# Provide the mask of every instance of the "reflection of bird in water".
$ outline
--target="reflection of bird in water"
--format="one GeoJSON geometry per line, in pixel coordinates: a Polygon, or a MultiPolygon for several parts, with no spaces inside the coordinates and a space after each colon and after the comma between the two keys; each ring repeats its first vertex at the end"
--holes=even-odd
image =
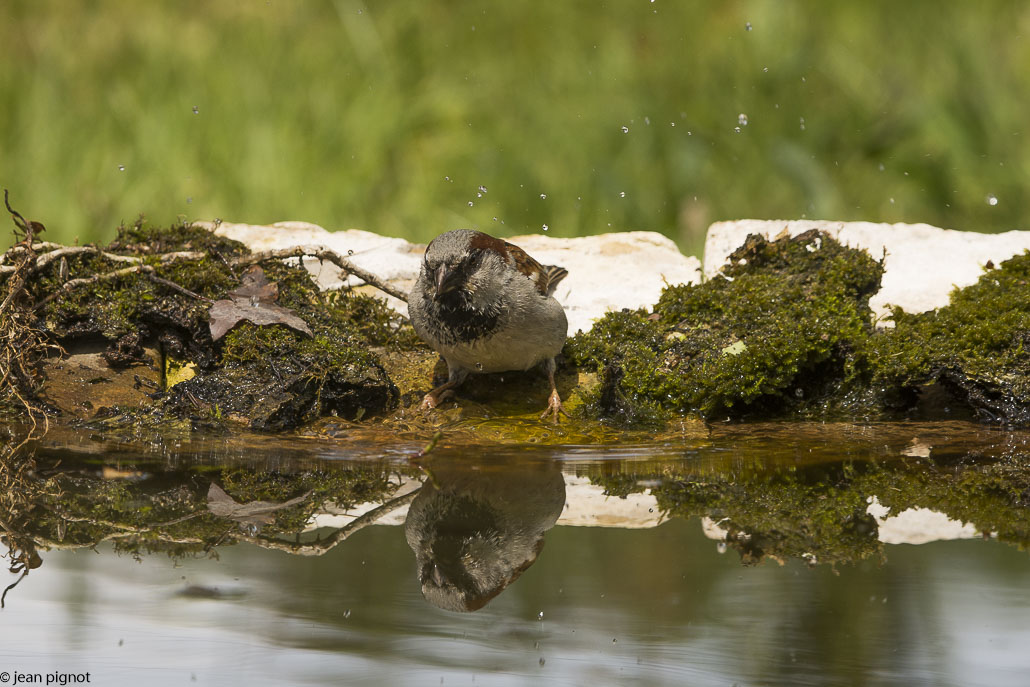
{"type": "Polygon", "coordinates": [[[453,462],[442,464],[434,460],[431,475],[411,504],[405,523],[406,538],[415,555],[423,594],[430,603],[447,610],[472,611],[481,608],[521,575],[535,561],[543,546],[543,533],[552,527],[562,512],[565,501],[564,479],[555,464],[512,464],[473,470],[470,465],[453,462]]]}

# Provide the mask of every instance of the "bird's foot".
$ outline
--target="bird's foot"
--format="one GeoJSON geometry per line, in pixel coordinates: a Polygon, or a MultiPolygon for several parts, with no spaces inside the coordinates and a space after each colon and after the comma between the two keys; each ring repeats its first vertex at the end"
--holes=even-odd
{"type": "Polygon", "coordinates": [[[559,415],[563,415],[569,417],[567,412],[564,409],[557,390],[553,388],[548,400],[548,406],[540,416],[541,421],[549,415],[552,415],[552,420],[556,425],[559,421],[559,415]]]}
{"type": "Polygon", "coordinates": [[[449,397],[454,395],[453,389],[447,388],[437,388],[425,395],[420,405],[420,410],[423,411],[436,408],[442,401],[449,397]]]}

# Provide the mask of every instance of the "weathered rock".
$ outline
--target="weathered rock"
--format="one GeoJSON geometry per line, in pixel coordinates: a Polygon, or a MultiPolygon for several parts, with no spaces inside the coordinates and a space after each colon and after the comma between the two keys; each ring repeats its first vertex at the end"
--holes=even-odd
{"type": "Polygon", "coordinates": [[[107,359],[110,352],[105,343],[82,344],[71,349],[67,355],[48,359],[44,364],[44,384],[40,394],[41,399],[70,416],[81,418],[92,417],[100,408],[123,407],[134,408],[154,403],[149,395],[161,389],[161,356],[158,350],[149,346],[141,348],[142,354],[135,364],[112,367],[107,359]]]}
{"type": "Polygon", "coordinates": [[[880,258],[886,250],[885,271],[880,291],[871,298],[870,306],[878,317],[887,314],[889,305],[899,306],[910,312],[923,312],[947,305],[951,291],[975,283],[989,262],[996,264],[1030,248],[1030,231],[1012,231],[999,234],[990,234],[942,229],[925,224],[881,224],[877,223],[803,220],[738,220],[715,223],[709,228],[705,244],[704,271],[706,278],[713,277],[725,263],[732,252],[742,245],[749,234],[758,234],[771,239],[786,231],[792,236],[814,229],[823,230],[847,246],[866,249],[874,258],[880,258]]]}
{"type": "MultiPolygon", "coordinates": [[[[589,330],[594,320],[613,310],[647,307],[656,302],[667,284],[694,283],[700,279],[700,263],[695,257],[682,255],[672,240],[653,232],[624,232],[576,238],[560,238],[538,235],[526,235],[507,238],[542,263],[561,265],[570,272],[559,286],[555,295],[565,308],[571,333],[589,330]]],[[[335,251],[399,289],[409,291],[417,277],[425,246],[357,230],[330,232],[316,225],[300,222],[282,222],[267,226],[226,223],[197,223],[213,229],[221,236],[242,242],[254,252],[302,246],[323,246],[335,251]]],[[[323,289],[339,288],[342,284],[359,285],[357,278],[341,281],[339,269],[330,264],[307,261],[306,265],[323,289]]],[[[402,314],[406,314],[406,303],[377,293],[402,314]]]]}

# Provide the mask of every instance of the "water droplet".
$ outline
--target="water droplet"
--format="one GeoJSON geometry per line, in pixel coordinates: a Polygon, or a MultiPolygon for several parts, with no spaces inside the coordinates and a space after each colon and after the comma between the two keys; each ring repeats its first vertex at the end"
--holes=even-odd
{"type": "Polygon", "coordinates": [[[800,120],[800,128],[802,131],[806,129],[805,121],[805,117],[801,117],[800,120]]]}
{"type": "Polygon", "coordinates": [[[670,122],[670,125],[673,127],[675,127],[675,122],[670,122]]]}
{"type": "Polygon", "coordinates": [[[483,364],[480,362],[476,362],[475,365],[476,369],[480,371],[484,370],[483,369],[483,364]]]}
{"type": "Polygon", "coordinates": [[[687,134],[688,136],[692,136],[692,131],[689,131],[688,129],[687,134]]]}
{"type": "Polygon", "coordinates": [[[192,107],[192,111],[194,115],[199,114],[199,107],[195,105],[195,106],[192,107]]]}
{"type": "Polygon", "coordinates": [[[488,188],[483,185],[478,186],[478,191],[483,194],[485,194],[488,192],[487,189],[488,188]]]}
{"type": "Polygon", "coordinates": [[[349,618],[351,614],[351,610],[350,609],[346,609],[343,614],[344,619],[345,618],[349,618]]]}
{"type": "Polygon", "coordinates": [[[546,232],[547,230],[548,232],[549,228],[547,224],[543,224],[545,225],[542,225],[542,230],[546,232]]]}
{"type": "Polygon", "coordinates": [[[721,554],[725,553],[727,549],[727,546],[725,542],[718,542],[716,546],[717,552],[721,554]]]}
{"type": "Polygon", "coordinates": [[[890,204],[895,204],[895,200],[892,196],[889,200],[890,204]]]}
{"type": "Polygon", "coordinates": [[[650,121],[649,117],[645,116],[645,124],[649,126],[650,125],[650,121]]]}
{"type": "Polygon", "coordinates": [[[626,194],[624,191],[619,193],[620,197],[623,198],[627,195],[626,194]]]}
{"type": "Polygon", "coordinates": [[[539,664],[541,667],[545,665],[546,661],[543,657],[540,657],[539,660],[539,664]]]}
{"type": "Polygon", "coordinates": [[[741,133],[742,130],[741,127],[737,126],[738,127],[734,127],[734,131],[737,133],[741,133]]]}
{"type": "Polygon", "coordinates": [[[477,198],[482,198],[482,194],[481,192],[477,192],[477,198]]]}
{"type": "Polygon", "coordinates": [[[125,165],[119,164],[118,167],[118,171],[125,171],[125,165]]]}
{"type": "Polygon", "coordinates": [[[191,198],[193,197],[187,197],[186,200],[187,204],[191,204],[193,199],[191,198]]]}
{"type": "Polygon", "coordinates": [[[769,69],[768,67],[764,67],[763,70],[763,72],[768,73],[769,69]]]}
{"type": "Polygon", "coordinates": [[[996,206],[998,203],[998,198],[993,194],[988,194],[986,198],[986,202],[991,206],[996,206]]]}
{"type": "Polygon", "coordinates": [[[748,125],[748,116],[744,113],[740,113],[738,116],[738,124],[742,127],[748,125]]]}
{"type": "Polygon", "coordinates": [[[544,616],[544,615],[543,611],[540,611],[537,616],[538,620],[542,620],[544,616]]]}
{"type": "Polygon", "coordinates": [[[446,181],[453,183],[452,179],[448,176],[446,176],[444,177],[446,181]]]}
{"type": "Polygon", "coordinates": [[[348,256],[352,256],[354,254],[354,250],[352,249],[348,249],[347,254],[348,256]]]}
{"type": "Polygon", "coordinates": [[[541,199],[546,199],[547,197],[548,196],[544,193],[541,193],[540,196],[541,199]]]}
{"type": "Polygon", "coordinates": [[[615,638],[613,638],[612,641],[613,645],[615,643],[617,643],[617,639],[615,638]]]}
{"type": "Polygon", "coordinates": [[[746,22],[745,27],[746,31],[750,32],[752,29],[753,28],[751,23],[750,22],[746,22]]]}
{"type": "Polygon", "coordinates": [[[472,201],[468,201],[468,206],[470,207],[474,206],[474,202],[472,201]]]}
{"type": "Polygon", "coordinates": [[[626,126],[622,126],[621,129],[624,134],[626,134],[629,132],[629,128],[626,126]]]}
{"type": "Polygon", "coordinates": [[[885,169],[885,167],[883,163],[879,163],[878,167],[879,171],[884,171],[885,169]]]}
{"type": "Polygon", "coordinates": [[[498,221],[498,219],[496,216],[492,218],[494,222],[498,221]]]}

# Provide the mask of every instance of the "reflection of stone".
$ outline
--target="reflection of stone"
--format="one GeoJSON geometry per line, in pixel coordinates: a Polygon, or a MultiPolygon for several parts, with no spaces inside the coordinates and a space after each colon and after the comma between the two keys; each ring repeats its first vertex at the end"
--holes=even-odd
{"type": "Polygon", "coordinates": [[[890,508],[883,506],[875,496],[869,498],[868,512],[876,519],[878,526],[878,537],[881,542],[889,544],[922,544],[934,541],[975,538],[980,534],[974,525],[949,518],[946,514],[926,508],[909,508],[893,516],[889,516],[890,508]]]}
{"type": "MultiPolygon", "coordinates": [[[[949,518],[946,514],[926,508],[909,508],[893,516],[889,515],[891,509],[881,504],[874,495],[868,499],[869,503],[866,512],[874,518],[878,527],[877,537],[880,542],[887,544],[923,544],[935,541],[976,538],[981,535],[974,525],[949,518]]],[[[703,532],[707,538],[725,543],[729,536],[729,530],[721,526],[722,521],[717,522],[707,517],[701,517],[701,524],[703,532]]],[[[735,536],[742,540],[750,536],[744,533],[739,533],[735,536]]]]}
{"type": "Polygon", "coordinates": [[[514,581],[535,561],[543,546],[543,533],[554,525],[564,506],[566,485],[555,464],[506,465],[503,470],[484,469],[476,470],[457,462],[443,464],[433,461],[431,475],[410,506],[405,524],[406,539],[415,554],[419,579],[425,599],[440,608],[456,611],[473,611],[482,607],[514,581]]]}
{"type": "Polygon", "coordinates": [[[606,495],[602,486],[591,483],[590,478],[565,475],[566,503],[565,508],[557,524],[566,525],[635,529],[655,527],[663,521],[664,517],[657,505],[657,500],[650,490],[640,493],[632,493],[622,497],[606,495]]]}

